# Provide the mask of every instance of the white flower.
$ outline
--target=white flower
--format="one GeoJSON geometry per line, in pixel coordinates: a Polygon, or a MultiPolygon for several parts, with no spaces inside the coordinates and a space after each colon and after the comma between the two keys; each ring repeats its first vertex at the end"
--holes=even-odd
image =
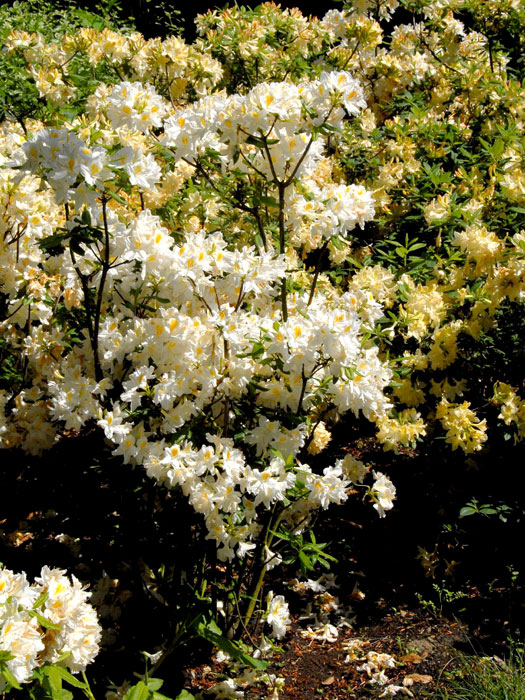
{"type": "Polygon", "coordinates": [[[103,428],[106,437],[111,440],[115,438],[120,439],[124,438],[131,430],[131,426],[127,423],[123,423],[123,416],[121,416],[120,407],[114,404],[113,407],[113,411],[105,411],[105,418],[98,421],[98,425],[103,428]]]}
{"type": "Polygon", "coordinates": [[[117,168],[123,168],[129,176],[130,183],[144,189],[149,189],[154,187],[159,181],[161,177],[161,169],[153,155],[149,153],[144,153],[129,146],[126,146],[118,151],[113,158],[112,165],[117,168]]]}
{"type": "Polygon", "coordinates": [[[156,93],[152,86],[138,82],[131,83],[126,81],[114,86],[108,98],[108,107],[107,112],[113,128],[127,127],[145,133],[152,127],[159,127],[166,112],[166,105],[162,97],[156,93]]]}
{"type": "MultiPolygon", "coordinates": [[[[98,653],[101,631],[95,610],[86,601],[89,595],[74,576],[69,579],[63,570],[54,569],[44,566],[34,584],[28,584],[24,573],[16,574],[3,568],[0,572],[0,650],[9,652],[12,656],[6,662],[9,669],[20,684],[29,680],[34,670],[46,662],[54,663],[67,654],[64,663],[74,673],[83,671],[98,653]],[[42,594],[48,595],[39,613],[57,628],[45,628],[40,625],[39,619],[32,614],[32,608],[36,600],[42,594]],[[2,594],[8,595],[8,599],[1,600],[2,594]]],[[[0,678],[0,693],[6,686],[6,681],[0,678]]]]}
{"type": "Polygon", "coordinates": [[[350,115],[354,115],[358,114],[360,110],[366,108],[366,102],[363,90],[359,82],[351,77],[350,73],[343,71],[338,71],[328,72],[322,71],[320,79],[320,84],[322,89],[330,93],[340,94],[343,105],[350,115]]]}
{"type": "Polygon", "coordinates": [[[241,700],[244,696],[244,690],[237,690],[237,684],[234,678],[229,678],[213,686],[209,690],[217,700],[241,700]]]}
{"type": "Polygon", "coordinates": [[[339,633],[338,628],[330,623],[320,623],[314,627],[309,627],[301,632],[302,636],[320,641],[328,641],[329,643],[333,643],[338,639],[339,633]]]}
{"type": "Polygon", "coordinates": [[[348,498],[346,490],[350,482],[344,479],[340,466],[336,465],[333,467],[328,467],[323,470],[323,476],[312,474],[307,476],[306,485],[310,493],[310,501],[317,503],[324,509],[328,507],[330,503],[342,503],[348,498]]]}
{"type": "Polygon", "coordinates": [[[52,622],[61,626],[58,630],[51,629],[46,632],[45,642],[46,648],[42,657],[54,664],[63,654],[69,654],[65,661],[66,666],[74,673],[83,671],[98,653],[101,630],[94,608],[86,602],[90,594],[83,589],[79,581],[73,575],[70,582],[65,571],[44,566],[40,577],[36,579],[38,591],[48,595],[42,614],[52,622]]]}
{"type": "MultiPolygon", "coordinates": [[[[0,650],[9,652],[13,657],[7,661],[7,666],[20,684],[28,681],[33,671],[38,665],[38,655],[44,648],[41,630],[37,620],[29,615],[25,610],[18,610],[17,602],[13,601],[3,606],[0,616],[0,650]]],[[[6,686],[2,679],[0,683],[0,689],[6,686]]]]}
{"type": "Polygon", "coordinates": [[[269,592],[267,599],[267,609],[266,620],[268,624],[272,625],[272,630],[271,634],[278,639],[280,639],[284,637],[291,623],[290,615],[289,611],[288,604],[285,600],[284,596],[280,595],[274,596],[273,592],[269,592]]]}
{"type": "Polygon", "coordinates": [[[26,608],[31,608],[37,596],[36,592],[27,581],[25,573],[17,574],[7,569],[0,569],[0,606],[4,605],[10,598],[16,601],[18,605],[21,605],[26,608]]]}
{"type": "Polygon", "coordinates": [[[336,467],[340,467],[345,476],[354,484],[361,483],[368,472],[367,467],[360,461],[355,458],[350,454],[348,454],[341,460],[336,460],[336,467]]]}
{"type": "Polygon", "coordinates": [[[385,511],[393,509],[393,500],[396,496],[396,490],[392,482],[385,475],[380,472],[375,472],[373,473],[375,481],[372,488],[374,497],[376,501],[374,507],[378,512],[380,517],[385,517],[385,511]]]}

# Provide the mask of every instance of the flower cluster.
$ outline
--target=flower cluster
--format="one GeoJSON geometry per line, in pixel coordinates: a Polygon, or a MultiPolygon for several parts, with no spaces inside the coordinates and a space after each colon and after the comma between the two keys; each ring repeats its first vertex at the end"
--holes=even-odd
{"type": "MultiPolygon", "coordinates": [[[[365,104],[361,85],[345,71],[322,71],[318,80],[258,84],[245,95],[216,93],[174,111],[149,83],[126,81],[97,88],[89,107],[97,110],[98,133],[81,122],[44,130],[12,144],[4,166],[16,202],[21,182],[37,183],[49,196],[54,225],[34,230],[18,224],[17,248],[4,243],[3,260],[13,281],[2,286],[11,312],[4,326],[14,349],[28,358],[31,386],[22,386],[13,402],[3,390],[2,444],[39,453],[53,442],[58,429],[77,430],[95,420],[125,462],[142,465],[149,476],[182,493],[205,522],[209,538],[217,543],[219,559],[242,558],[256,547],[262,511],[286,504],[292,492],[298,493],[286,518],[346,500],[351,482],[339,463],[317,474],[305,461],[305,446],[312,455],[327,439],[326,419],[314,423],[310,414],[337,416],[349,411],[376,420],[385,417],[391,405],[384,392],[393,374],[373,344],[363,342],[363,330],[373,326],[383,313],[379,303],[355,286],[347,293],[298,273],[294,291],[288,291],[294,227],[310,227],[319,243],[343,236],[374,217],[373,195],[362,185],[322,180],[317,172],[327,159],[328,143],[365,104]],[[176,186],[162,200],[173,198],[191,174],[201,188],[191,195],[201,216],[190,216],[182,233],[145,205],[145,196],[155,201],[158,181],[176,186]],[[218,195],[239,205],[238,234],[251,222],[240,219],[246,212],[256,219],[260,240],[254,244],[216,228],[224,204],[218,195]],[[267,214],[243,203],[228,187],[230,172],[236,173],[241,190],[251,182],[270,207],[267,214]],[[65,338],[78,324],[80,307],[87,315],[81,335],[72,345],[65,338]],[[49,312],[49,300],[65,309],[59,324],[49,312]],[[17,304],[21,289],[32,297],[30,308],[17,304]],[[279,236],[270,235],[276,221],[279,236]]],[[[313,246],[302,240],[299,247],[310,251],[313,246]]]]}
{"type": "MultiPolygon", "coordinates": [[[[96,426],[123,462],[138,467],[189,503],[221,560],[267,570],[282,561],[275,532],[301,535],[315,510],[343,502],[362,487],[381,517],[392,507],[396,491],[389,478],[351,457],[321,462],[336,422],[361,417],[374,423],[383,448],[395,450],[443,435],[451,448],[474,454],[488,445],[490,401],[500,405],[500,420],[523,438],[523,405],[510,379],[495,372],[483,383],[476,376],[476,363],[484,362],[482,343],[500,331],[505,313],[525,301],[524,150],[521,135],[525,106],[521,85],[506,68],[510,57],[453,15],[460,1],[414,2],[415,22],[387,28],[398,2],[360,2],[315,21],[268,3],[252,11],[237,8],[198,17],[199,39],[191,46],[176,36],[162,40],[85,28],[55,44],[24,32],[11,33],[7,50],[22,52],[40,94],[56,104],[74,95],[80,110],[75,117],[58,109],[50,122],[5,123],[0,129],[0,278],[2,343],[0,398],[0,446],[39,455],[63,435],[96,426]],[[95,80],[76,84],[77,65],[89,66],[95,80]]],[[[285,606],[278,595],[270,601],[268,619],[278,637],[286,627],[285,606]]],[[[261,591],[245,589],[245,600],[256,600],[261,591]]],[[[66,642],[50,631],[59,650],[66,642]]]]}
{"type": "Polygon", "coordinates": [[[357,671],[364,673],[368,676],[369,681],[368,682],[373,685],[376,684],[380,686],[384,686],[388,684],[389,680],[385,673],[387,669],[396,667],[396,662],[395,658],[388,654],[384,653],[380,653],[373,651],[367,652],[365,663],[357,667],[357,671]]]}
{"type": "Polygon", "coordinates": [[[164,104],[152,95],[148,85],[158,85],[166,99],[173,101],[186,101],[190,95],[204,96],[218,83],[224,73],[220,63],[211,57],[206,49],[202,51],[174,36],[162,41],[157,38],[146,40],[138,33],[127,35],[106,28],[100,31],[82,26],[78,31],[64,37],[60,43],[46,43],[39,34],[30,34],[24,31],[12,31],[7,41],[7,50],[22,52],[40,94],[58,105],[69,98],[89,97],[85,85],[75,80],[75,69],[82,60],[100,75],[101,91],[94,99],[94,103],[103,102],[110,105],[111,114],[120,123],[141,131],[155,124],[164,111],[164,104]],[[126,74],[130,80],[125,82],[129,87],[124,95],[121,88],[112,91],[106,83],[108,72],[117,75],[126,74]]]}
{"type": "Polygon", "coordinates": [[[487,439],[486,428],[486,420],[480,420],[473,411],[469,408],[470,404],[466,401],[461,404],[449,403],[447,399],[443,398],[436,412],[436,416],[441,422],[446,431],[446,441],[451,444],[453,450],[460,447],[467,453],[478,451],[482,448],[483,444],[487,439]]]}
{"type": "MultiPolygon", "coordinates": [[[[15,31],[8,40],[10,50],[23,52],[39,86],[45,82],[75,90],[67,72],[82,55],[94,66],[114,66],[125,79],[114,85],[102,81],[87,98],[88,112],[110,148],[104,156],[100,143],[90,142],[94,129],[80,123],[83,143],[58,155],[64,173],[57,190],[73,178],[77,208],[84,206],[95,188],[124,171],[131,185],[141,189],[142,200],[154,208],[166,205],[192,170],[212,155],[220,169],[275,184],[263,193],[266,208],[278,200],[278,184],[284,185],[283,209],[287,240],[303,258],[326,247],[334,264],[346,263],[356,241],[355,260],[363,257],[349,288],[370,291],[376,301],[391,309],[397,320],[389,327],[389,336],[418,341],[419,374],[446,371],[451,381],[457,380],[461,347],[466,336],[476,339],[495,328],[495,316],[510,303],[523,301],[523,252],[514,222],[503,230],[490,221],[492,210],[500,212],[498,221],[516,219],[506,204],[517,206],[523,196],[523,147],[512,124],[521,122],[523,106],[518,84],[505,74],[508,59],[501,49],[494,56],[481,32],[470,29],[452,14],[463,6],[454,0],[441,3],[437,10],[422,0],[414,6],[418,21],[411,25],[398,24],[387,35],[381,22],[395,11],[397,2],[359,3],[342,11],[330,10],[322,20],[307,20],[297,10],[280,10],[268,3],[256,9],[203,14],[196,20],[200,37],[192,46],[176,37],[145,41],[140,35],[85,29],[57,44],[46,45],[40,36],[15,31]],[[414,275],[375,247],[361,254],[358,230],[348,241],[348,234],[379,213],[383,232],[410,211],[416,201],[430,235],[437,235],[435,247],[425,231],[416,246],[426,246],[436,262],[414,275]],[[453,172],[433,161],[444,156],[432,134],[442,131],[455,153],[470,138],[472,121],[487,117],[487,140],[475,143],[486,149],[498,122],[501,127],[485,172],[467,163],[453,172]],[[153,128],[176,159],[166,168],[151,136],[153,128]],[[426,109],[412,111],[396,101],[409,88],[426,109]],[[497,79],[501,87],[494,90],[491,113],[483,111],[484,87],[497,79]],[[352,185],[341,177],[352,162],[366,180],[352,185]],[[258,79],[247,89],[241,77],[254,70],[258,79]],[[311,68],[298,69],[293,57],[310,58],[311,68]],[[284,32],[287,51],[274,38],[284,32]]],[[[195,191],[177,199],[176,223],[183,230],[210,230],[225,217],[224,205],[235,208],[234,191],[222,189],[216,171],[198,172],[209,178],[206,195],[195,191]]],[[[242,241],[256,225],[266,249],[266,222],[254,216],[260,199],[238,210],[232,231],[242,241]]],[[[521,16],[517,9],[494,3],[505,22],[521,16]]],[[[424,389],[436,379],[419,377],[420,404],[433,395],[424,389]]],[[[40,206],[30,225],[40,226],[50,211],[40,206]]],[[[395,433],[379,432],[392,444],[395,433]]],[[[422,418],[432,422],[432,405],[422,418]]],[[[78,299],[78,293],[68,287],[68,296],[78,299]]],[[[18,186],[29,186],[28,176],[18,186]]],[[[485,23],[492,15],[482,13],[485,23]]]]}
{"type": "Polygon", "coordinates": [[[282,639],[285,635],[291,623],[290,615],[287,603],[282,595],[274,595],[272,591],[269,591],[267,598],[267,611],[265,617],[267,624],[272,625],[272,630],[271,634],[277,639],[282,639]]]}
{"type": "Polygon", "coordinates": [[[500,406],[500,413],[498,417],[507,427],[515,423],[517,431],[516,439],[521,439],[525,437],[525,401],[519,396],[514,388],[507,384],[500,382],[495,385],[493,401],[500,406]]]}
{"type": "MultiPolygon", "coordinates": [[[[352,229],[363,229],[375,216],[375,200],[369,188],[336,175],[330,163],[330,152],[345,128],[366,106],[363,87],[348,71],[329,68],[298,80],[260,82],[244,93],[212,90],[221,73],[210,59],[211,78],[205,87],[194,81],[182,99],[194,50],[175,39],[151,45],[135,36],[120,40],[107,34],[88,45],[86,32],[64,43],[64,51],[86,52],[91,63],[125,64],[133,72],[115,84],[100,83],[86,99],[87,115],[50,128],[35,127],[13,139],[7,130],[3,142],[5,185],[1,193],[9,213],[1,254],[7,275],[1,287],[9,310],[3,326],[12,354],[27,364],[23,382],[14,396],[1,388],[0,441],[4,448],[20,447],[37,455],[52,445],[62,430],[78,431],[95,422],[125,463],[142,466],[148,476],[184,497],[205,526],[205,537],[216,545],[218,559],[258,566],[263,538],[262,572],[280,563],[282,557],[272,547],[277,519],[297,533],[308,526],[313,511],[344,502],[352,491],[352,477],[361,484],[369,470],[349,469],[341,460],[320,469],[307,461],[328,443],[331,423],[349,411],[373,421],[386,416],[392,404],[385,393],[393,374],[387,362],[365,335],[383,315],[381,304],[355,284],[346,292],[303,267],[301,256],[329,245],[331,258],[352,229]],[[40,197],[48,206],[30,227],[26,224],[40,197]],[[168,84],[156,72],[162,64],[168,84]],[[179,64],[178,78],[169,78],[179,64]]],[[[10,37],[35,62],[41,60],[34,37],[10,37]]],[[[280,636],[287,620],[277,613],[276,598],[268,619],[280,636]]],[[[393,503],[372,489],[368,494],[383,514],[393,503]]]]}
{"type": "MultiPolygon", "coordinates": [[[[368,108],[344,128],[347,136],[338,146],[346,154],[346,172],[366,172],[364,184],[374,195],[376,216],[381,222],[380,240],[363,244],[357,235],[352,236],[352,258],[358,269],[351,284],[359,282],[390,311],[381,329],[381,349],[399,354],[393,396],[410,409],[418,407],[418,415],[398,410],[380,422],[379,438],[387,449],[397,449],[419,437],[446,435],[448,443],[469,453],[487,446],[491,428],[487,406],[496,381],[517,383],[517,376],[493,375],[480,392],[479,373],[492,373],[492,367],[478,368],[484,344],[505,328],[511,337],[510,310],[521,308],[525,297],[523,215],[517,211],[523,198],[523,142],[518,136],[523,120],[523,96],[503,47],[495,55],[487,31],[497,13],[511,32],[523,23],[523,12],[505,2],[493,2],[490,9],[459,1],[449,0],[435,5],[422,1],[410,5],[416,16],[413,24],[398,24],[383,40],[382,9],[361,3],[343,11],[330,11],[322,21],[337,42],[330,55],[333,64],[347,68],[363,83],[368,108]],[[478,440],[453,439],[441,419],[440,398],[455,401],[446,388],[458,385],[475,412],[480,411],[478,440]],[[476,165],[466,155],[466,150],[480,154],[476,165]],[[491,94],[491,108],[485,108],[486,94],[491,94]],[[407,424],[415,427],[411,438],[407,432],[407,424]],[[473,124],[482,125],[479,135],[473,124]]],[[[501,353],[518,352],[510,343],[503,343],[501,353]]]]}
{"type": "MultiPolygon", "coordinates": [[[[18,574],[4,568],[0,569],[0,650],[9,653],[7,667],[18,684],[29,682],[34,670],[47,663],[59,663],[74,673],[83,672],[98,654],[101,631],[94,608],[86,602],[90,596],[73,575],[70,580],[65,571],[44,566],[33,584],[28,583],[25,572],[18,574]]],[[[6,681],[0,677],[1,688],[5,689],[6,681]]]]}

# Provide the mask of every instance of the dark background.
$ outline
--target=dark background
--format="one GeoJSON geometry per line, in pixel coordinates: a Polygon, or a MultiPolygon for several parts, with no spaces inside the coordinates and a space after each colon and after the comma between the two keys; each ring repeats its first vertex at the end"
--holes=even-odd
{"type": "MultiPolygon", "coordinates": [[[[177,21],[177,15],[183,30],[183,35],[187,41],[192,41],[196,37],[194,22],[196,15],[204,13],[210,10],[235,6],[236,3],[227,1],[214,3],[213,0],[195,0],[187,3],[173,2],[158,0],[121,0],[119,14],[124,19],[133,17],[137,29],[147,38],[170,34],[170,19],[177,21]]],[[[333,1],[315,2],[311,0],[284,0],[278,3],[282,9],[298,8],[305,16],[313,15],[322,18],[327,11],[335,8],[340,10],[343,6],[342,2],[333,1]]],[[[99,3],[88,0],[77,4],[95,12],[99,3]]],[[[246,8],[253,9],[262,3],[256,0],[251,2],[239,2],[238,5],[246,8]]]]}

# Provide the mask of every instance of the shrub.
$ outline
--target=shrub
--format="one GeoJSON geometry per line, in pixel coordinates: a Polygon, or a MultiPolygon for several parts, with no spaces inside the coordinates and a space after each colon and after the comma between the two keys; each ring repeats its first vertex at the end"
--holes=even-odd
{"type": "Polygon", "coordinates": [[[51,36],[13,25],[5,43],[9,59],[37,97],[2,126],[2,244],[1,445],[39,456],[60,440],[99,430],[113,454],[173,492],[172,504],[190,503],[200,548],[192,552],[203,568],[189,584],[194,599],[175,635],[197,634],[238,654],[244,653],[226,638],[264,617],[280,639],[289,617],[279,594],[263,608],[265,573],[283,560],[299,562],[304,571],[330,563],[323,544],[305,538],[315,512],[361,494],[382,517],[392,507],[396,489],[386,474],[348,455],[324,460],[334,425],[353,414],[373,423],[385,450],[415,449],[422,442],[469,456],[485,452],[502,431],[522,440],[524,401],[510,369],[519,353],[520,316],[506,311],[522,307],[525,282],[523,212],[523,94],[499,34],[522,28],[523,10],[501,0],[475,31],[452,13],[474,22],[476,3],[406,3],[412,24],[390,24],[397,1],[330,11],[321,21],[269,4],[210,13],[197,18],[198,39],[190,45],[176,35],[162,40],[114,30],[107,20],[73,10],[51,36]]]}

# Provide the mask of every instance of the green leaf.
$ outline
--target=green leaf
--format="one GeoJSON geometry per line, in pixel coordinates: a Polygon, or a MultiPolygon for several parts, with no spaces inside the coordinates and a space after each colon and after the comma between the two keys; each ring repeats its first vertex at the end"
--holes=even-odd
{"type": "Polygon", "coordinates": [[[62,681],[64,680],[74,686],[85,690],[87,685],[79,681],[65,668],[57,666],[51,664],[47,664],[38,670],[37,678],[39,678],[45,692],[50,693],[53,700],[71,700],[73,695],[69,690],[62,688],[62,681]]]}
{"type": "Polygon", "coordinates": [[[107,196],[113,199],[122,205],[127,206],[127,203],[125,199],[119,195],[109,190],[107,190],[103,193],[107,196]]]}
{"type": "Polygon", "coordinates": [[[85,683],[79,680],[69,671],[65,668],[60,666],[49,666],[50,670],[52,668],[55,675],[61,677],[61,679],[65,681],[71,685],[78,688],[84,689],[87,687],[85,683]]]}
{"type": "Polygon", "coordinates": [[[195,700],[195,696],[186,690],[184,688],[175,699],[176,700],[195,700]]]}
{"type": "Polygon", "coordinates": [[[73,253],[78,255],[80,256],[84,255],[84,249],[80,243],[81,242],[75,241],[77,240],[72,239],[70,245],[70,249],[73,253]]]}
{"type": "Polygon", "coordinates": [[[270,530],[270,533],[280,539],[285,540],[289,542],[291,542],[294,540],[294,536],[290,533],[285,531],[278,531],[270,530]]]}
{"type": "Polygon", "coordinates": [[[33,610],[35,610],[43,606],[46,601],[48,600],[49,596],[48,592],[44,592],[38,597],[33,606],[33,610]]]}
{"type": "Polygon", "coordinates": [[[256,359],[260,357],[264,354],[265,350],[265,348],[264,344],[260,342],[256,342],[253,346],[250,355],[254,358],[256,359]]]}
{"type": "Polygon", "coordinates": [[[150,690],[155,691],[159,690],[162,686],[164,682],[163,679],[157,678],[149,678],[147,681],[147,686],[150,690]]]}
{"type": "Polygon", "coordinates": [[[58,671],[58,667],[51,665],[46,665],[42,670],[46,679],[47,679],[49,687],[53,696],[58,695],[62,689],[62,678],[58,671]]]}
{"type": "Polygon", "coordinates": [[[473,514],[477,512],[474,508],[470,506],[466,506],[466,507],[461,508],[459,515],[460,518],[462,518],[473,514]]]}
{"type": "Polygon", "coordinates": [[[100,17],[92,13],[82,9],[76,9],[74,12],[81,22],[83,26],[92,28],[98,30],[104,29],[105,24],[104,20],[100,17]]]}
{"type": "Polygon", "coordinates": [[[103,9],[106,14],[108,14],[113,7],[117,2],[119,0],[109,0],[103,9]]]}
{"type": "Polygon", "coordinates": [[[55,248],[61,245],[66,238],[67,238],[69,234],[58,233],[47,237],[39,241],[38,244],[43,251],[50,249],[55,248]]]}
{"type": "Polygon", "coordinates": [[[270,206],[278,207],[280,205],[279,204],[278,200],[273,197],[263,195],[259,197],[259,201],[263,204],[270,206]]]}
{"type": "Polygon", "coordinates": [[[299,559],[301,567],[304,571],[308,571],[312,569],[313,569],[312,563],[310,559],[305,553],[302,549],[299,552],[299,559]]]}
{"type": "Polygon", "coordinates": [[[46,618],[35,610],[28,611],[27,610],[28,614],[33,617],[37,619],[41,627],[49,629],[59,630],[63,628],[61,626],[51,622],[46,618]]]}
{"type": "Polygon", "coordinates": [[[123,700],[149,700],[152,696],[152,691],[149,690],[147,686],[143,681],[139,681],[136,685],[130,688],[124,695],[123,700]]]}
{"type": "Polygon", "coordinates": [[[501,139],[497,139],[494,143],[491,150],[492,155],[496,158],[500,156],[503,153],[504,149],[504,143],[501,139]]]}
{"type": "Polygon", "coordinates": [[[8,668],[6,664],[2,662],[0,665],[0,676],[2,676],[9,686],[18,690],[21,690],[21,687],[18,682],[16,678],[9,668],[8,668]]]}
{"type": "Polygon", "coordinates": [[[213,621],[207,622],[202,620],[196,625],[195,630],[197,634],[208,641],[221,650],[228,654],[233,658],[256,670],[263,670],[268,666],[268,662],[254,658],[243,652],[230,640],[224,637],[220,629],[213,621]]]}
{"type": "Polygon", "coordinates": [[[246,142],[247,143],[251,145],[253,145],[261,149],[264,149],[265,145],[265,143],[264,139],[258,138],[252,135],[251,135],[247,137],[246,142]]]}

